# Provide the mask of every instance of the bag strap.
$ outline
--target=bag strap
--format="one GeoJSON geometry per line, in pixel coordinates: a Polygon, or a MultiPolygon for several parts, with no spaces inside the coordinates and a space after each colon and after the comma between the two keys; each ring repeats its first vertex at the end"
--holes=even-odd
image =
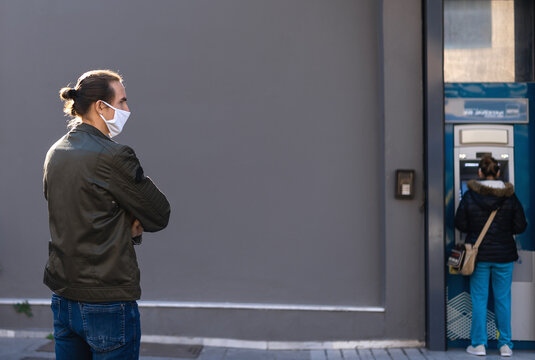
{"type": "Polygon", "coordinates": [[[494,209],[496,210],[493,210],[488,219],[477,240],[475,244],[474,245],[474,249],[478,249],[492,222],[498,210],[499,209],[494,209]]]}

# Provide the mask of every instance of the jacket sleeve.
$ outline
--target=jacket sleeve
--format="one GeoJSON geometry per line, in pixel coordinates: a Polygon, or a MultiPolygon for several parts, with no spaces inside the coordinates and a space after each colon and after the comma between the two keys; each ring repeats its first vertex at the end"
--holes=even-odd
{"type": "Polygon", "coordinates": [[[458,208],[455,215],[455,227],[462,232],[468,233],[469,229],[469,220],[467,208],[467,200],[468,192],[465,194],[461,200],[458,208]]]}
{"type": "Polygon", "coordinates": [[[48,196],[47,189],[48,191],[47,180],[47,175],[48,157],[48,152],[43,165],[43,193],[46,200],[48,201],[48,196]]]}
{"type": "Polygon", "coordinates": [[[517,195],[513,195],[514,197],[515,202],[513,220],[513,234],[518,234],[522,233],[526,230],[527,226],[527,222],[525,216],[523,208],[520,202],[516,196],[517,195]]]}
{"type": "Polygon", "coordinates": [[[168,224],[170,213],[170,206],[165,196],[148,177],[144,176],[142,168],[134,152],[130,147],[125,146],[113,157],[112,164],[110,186],[110,191],[117,201],[120,206],[140,221],[143,227],[145,232],[155,232],[164,229],[168,224]]]}

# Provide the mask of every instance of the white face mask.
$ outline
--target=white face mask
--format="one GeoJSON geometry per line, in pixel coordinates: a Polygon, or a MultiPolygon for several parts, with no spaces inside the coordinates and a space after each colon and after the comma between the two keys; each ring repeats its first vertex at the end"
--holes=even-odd
{"type": "Polygon", "coordinates": [[[114,137],[121,133],[122,130],[131,113],[127,111],[118,109],[105,102],[101,100],[102,102],[115,111],[113,119],[109,120],[105,119],[101,113],[100,116],[106,124],[108,128],[110,133],[110,137],[114,137]]]}

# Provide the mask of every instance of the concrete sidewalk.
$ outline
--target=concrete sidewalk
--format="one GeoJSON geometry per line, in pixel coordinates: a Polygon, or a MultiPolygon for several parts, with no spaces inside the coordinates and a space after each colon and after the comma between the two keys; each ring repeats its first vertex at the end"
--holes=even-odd
{"type": "MultiPolygon", "coordinates": [[[[462,349],[450,350],[446,352],[434,352],[418,348],[390,349],[377,349],[365,350],[361,349],[343,350],[301,350],[297,351],[277,350],[254,350],[227,348],[204,347],[200,346],[145,343],[141,343],[141,360],[267,360],[397,360],[415,359],[420,360],[442,360],[465,359],[469,360],[482,359],[502,359],[497,350],[490,350],[485,358],[466,354],[462,349]]],[[[55,359],[53,348],[53,342],[47,339],[39,338],[5,337],[0,337],[0,360],[38,360],[55,359]]],[[[515,351],[513,358],[521,360],[535,359],[535,351],[515,351]]]]}

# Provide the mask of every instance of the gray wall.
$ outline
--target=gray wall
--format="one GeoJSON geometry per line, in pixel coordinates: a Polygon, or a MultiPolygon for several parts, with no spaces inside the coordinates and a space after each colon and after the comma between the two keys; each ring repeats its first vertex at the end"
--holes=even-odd
{"type": "Polygon", "coordinates": [[[46,206],[41,186],[42,164],[47,148],[66,131],[57,91],[88,69],[109,68],[123,73],[132,116],[118,140],[135,148],[147,174],[153,177],[172,203],[172,217],[168,228],[161,233],[147,234],[137,252],[142,274],[143,300],[369,307],[385,307],[385,312],[268,311],[207,309],[144,309],[145,333],[271,340],[316,340],[390,338],[423,339],[424,305],[423,256],[422,169],[421,9],[419,1],[280,0],[122,1],[0,1],[0,154],[2,182],[0,189],[0,280],[1,298],[48,298],[51,292],[41,283],[48,237],[46,206]],[[415,201],[394,200],[394,171],[398,168],[416,168],[418,186],[415,201]]]}

